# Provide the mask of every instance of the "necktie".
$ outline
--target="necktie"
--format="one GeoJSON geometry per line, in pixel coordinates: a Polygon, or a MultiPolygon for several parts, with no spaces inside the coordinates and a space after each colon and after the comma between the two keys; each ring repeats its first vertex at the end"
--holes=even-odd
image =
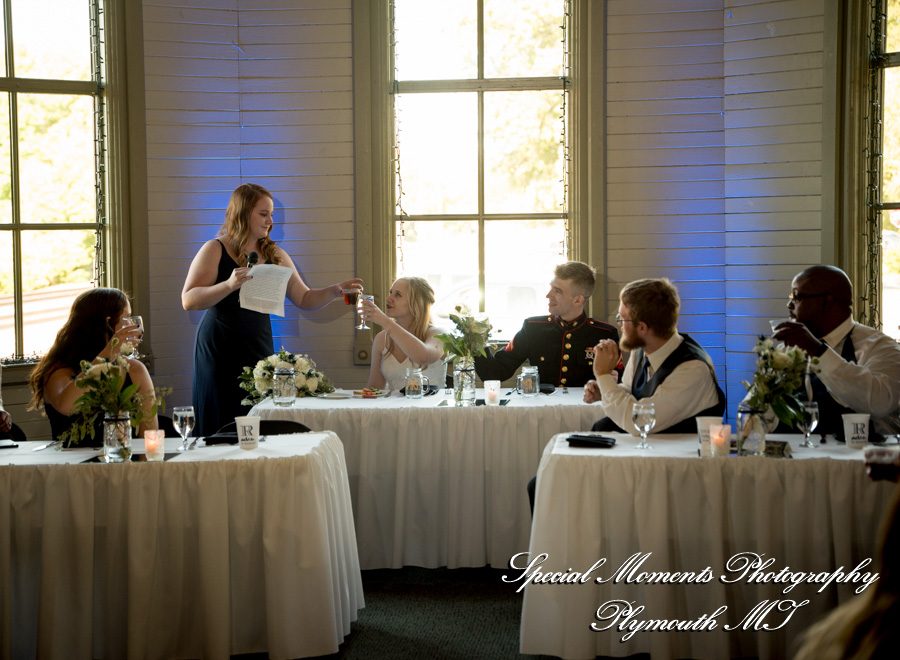
{"type": "Polygon", "coordinates": [[[645,357],[639,373],[634,381],[633,390],[638,393],[646,384],[649,378],[649,370],[650,364],[648,358],[645,357]]]}

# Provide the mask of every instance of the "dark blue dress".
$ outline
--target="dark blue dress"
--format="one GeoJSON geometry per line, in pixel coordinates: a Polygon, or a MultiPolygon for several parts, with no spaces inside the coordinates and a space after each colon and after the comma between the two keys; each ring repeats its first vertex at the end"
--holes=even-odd
{"type": "MultiPolygon", "coordinates": [[[[274,353],[274,344],[269,315],[240,308],[239,290],[235,290],[205,312],[197,331],[193,360],[193,404],[195,412],[196,425],[192,435],[196,437],[212,435],[225,424],[248,412],[250,408],[239,403],[247,393],[239,387],[239,378],[245,366],[254,367],[256,362],[274,353]]],[[[228,254],[221,242],[217,241],[222,249],[215,284],[227,280],[234,269],[239,267],[228,254]]]]}

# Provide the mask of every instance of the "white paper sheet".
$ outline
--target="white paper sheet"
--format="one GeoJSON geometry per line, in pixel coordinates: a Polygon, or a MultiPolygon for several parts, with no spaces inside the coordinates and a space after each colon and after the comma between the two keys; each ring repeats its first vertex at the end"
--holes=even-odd
{"type": "Polygon", "coordinates": [[[251,270],[252,278],[242,285],[239,298],[241,308],[284,317],[284,301],[288,281],[294,270],[288,267],[269,264],[254,265],[251,270]]]}

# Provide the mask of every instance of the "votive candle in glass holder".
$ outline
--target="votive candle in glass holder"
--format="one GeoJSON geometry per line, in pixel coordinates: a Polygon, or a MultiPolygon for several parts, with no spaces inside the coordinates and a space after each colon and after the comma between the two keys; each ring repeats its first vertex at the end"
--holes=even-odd
{"type": "Polygon", "coordinates": [[[712,425],[709,430],[712,457],[729,457],[731,440],[731,424],[725,424],[723,425],[712,425]]]}
{"type": "Polygon", "coordinates": [[[145,450],[147,461],[163,461],[165,452],[165,434],[164,430],[148,430],[144,432],[145,450]]]}
{"type": "Polygon", "coordinates": [[[500,404],[500,399],[501,381],[497,380],[484,381],[485,401],[487,405],[495,406],[500,404]]]}

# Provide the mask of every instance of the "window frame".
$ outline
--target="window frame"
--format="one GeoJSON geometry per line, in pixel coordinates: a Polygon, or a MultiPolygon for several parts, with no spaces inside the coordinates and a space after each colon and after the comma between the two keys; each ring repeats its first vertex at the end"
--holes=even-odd
{"type": "MultiPolygon", "coordinates": [[[[394,231],[393,145],[392,66],[390,55],[390,0],[358,0],[353,3],[355,158],[356,176],[356,216],[357,274],[364,279],[366,288],[375,292],[376,298],[389,290],[396,267],[394,231]]],[[[605,126],[603,105],[605,101],[604,86],[605,11],[601,4],[585,0],[571,0],[570,33],[570,94],[567,109],[570,163],[568,192],[569,234],[568,254],[570,259],[588,262],[597,269],[596,300],[587,304],[588,314],[605,316],[609,308],[606,292],[605,245],[605,126]]],[[[355,348],[356,364],[366,364],[371,340],[359,333],[355,348]]]]}
{"type": "MultiPolygon", "coordinates": [[[[95,259],[95,285],[120,287],[131,295],[133,308],[144,316],[148,329],[144,342],[146,352],[151,353],[149,294],[148,261],[146,240],[140,242],[139,237],[147,235],[146,133],[144,117],[142,8],[124,0],[84,0],[96,21],[102,20],[103,32],[97,39],[103,44],[102,51],[92,53],[92,57],[101,57],[104,80],[74,81],[16,78],[0,77],[0,93],[40,92],[90,95],[95,98],[95,144],[100,140],[104,151],[102,161],[94,160],[102,174],[96,178],[100,196],[96,222],[84,223],[21,224],[17,203],[18,189],[16,180],[17,162],[11,162],[13,183],[13,216],[11,225],[1,230],[13,232],[14,255],[21,254],[21,231],[38,229],[94,229],[99,232],[98,253],[95,259]]],[[[14,257],[16,346],[14,356],[0,356],[6,365],[21,364],[29,370],[34,360],[21,354],[23,338],[21,263],[14,257]]],[[[13,45],[5,31],[11,23],[11,0],[0,0],[4,14],[4,45],[9,62],[13,45]]],[[[12,159],[16,159],[17,140],[11,139],[12,159]]],[[[15,114],[11,107],[11,124],[15,123],[15,114]]],[[[11,125],[11,138],[16,136],[11,125]]]]}

